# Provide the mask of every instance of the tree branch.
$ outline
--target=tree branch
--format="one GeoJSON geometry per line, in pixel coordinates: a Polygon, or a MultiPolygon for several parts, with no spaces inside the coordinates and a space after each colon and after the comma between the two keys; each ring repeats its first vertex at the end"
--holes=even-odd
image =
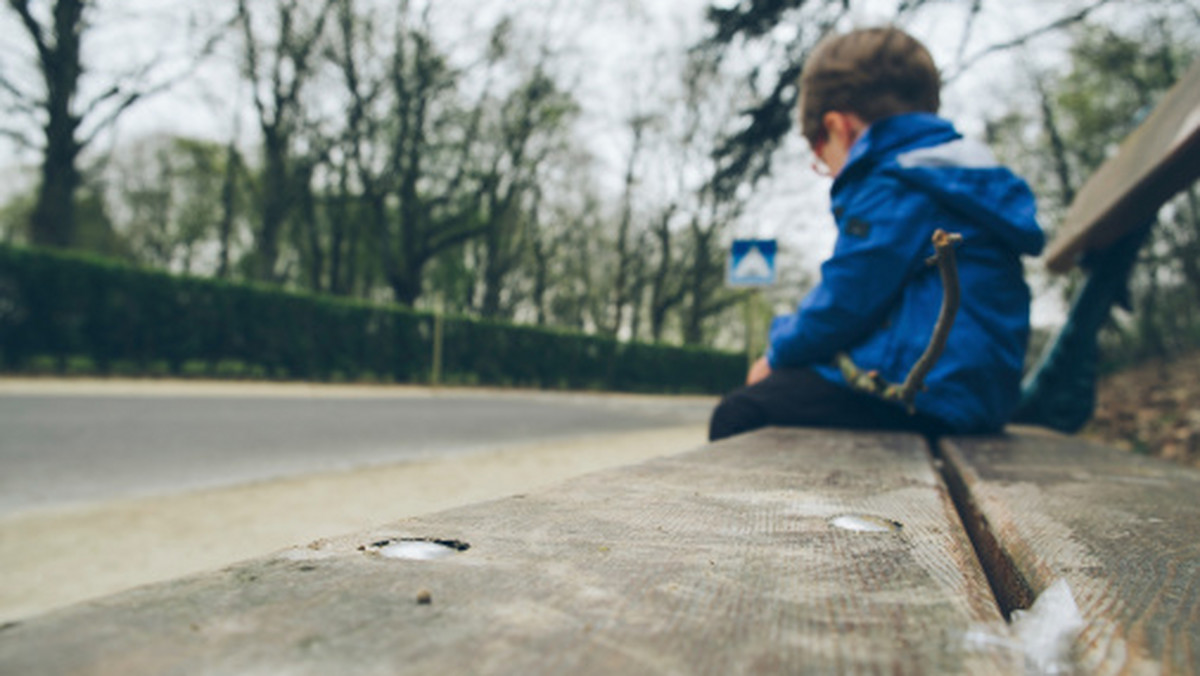
{"type": "Polygon", "coordinates": [[[255,38],[251,24],[252,20],[245,0],[238,0],[236,21],[241,24],[243,37],[245,44],[245,62],[244,66],[246,77],[249,82],[254,105],[259,117],[264,123],[267,119],[267,110],[259,86],[259,72],[260,64],[255,38]]]}
{"type": "Polygon", "coordinates": [[[943,79],[943,86],[949,85],[977,62],[995,53],[1021,46],[1039,37],[1082,21],[1099,8],[1109,4],[1113,0],[1098,0],[1092,4],[1070,15],[1061,18],[1008,41],[991,45],[958,64],[957,70],[943,79]]]}
{"type": "Polygon", "coordinates": [[[22,108],[28,108],[32,110],[32,106],[28,102],[31,97],[24,92],[0,72],[0,90],[7,92],[12,96],[15,101],[21,104],[22,108]]]}
{"type": "Polygon", "coordinates": [[[961,235],[947,233],[939,228],[932,237],[936,255],[926,263],[938,266],[943,286],[943,302],[929,343],[924,352],[913,366],[902,384],[898,385],[886,382],[876,370],[865,372],[855,365],[847,353],[839,353],[836,357],[836,364],[851,387],[879,397],[885,400],[903,404],[910,413],[915,413],[914,400],[918,393],[924,390],[924,380],[944,351],[960,302],[960,289],[954,247],[962,241],[961,235]]]}
{"type": "Polygon", "coordinates": [[[128,88],[119,81],[89,102],[79,117],[81,121],[90,119],[106,103],[120,96],[120,101],[101,121],[97,123],[78,145],[81,149],[87,147],[104,131],[113,125],[124,112],[141,100],[151,97],[169,89],[178,82],[190,79],[200,67],[202,63],[213,51],[221,36],[219,32],[215,32],[207,38],[190,66],[173,76],[167,77],[155,85],[142,88],[135,86],[138,81],[146,78],[156,67],[157,61],[150,61],[139,69],[121,76],[124,81],[131,84],[128,88]]]}
{"type": "MultiPolygon", "coordinates": [[[[292,51],[291,56],[295,71],[280,100],[278,91],[277,98],[282,104],[291,105],[298,101],[301,90],[307,78],[311,73],[309,67],[309,59],[316,44],[323,36],[327,19],[332,10],[336,0],[325,0],[325,1],[307,35],[303,36],[298,43],[292,44],[289,39],[288,48],[292,51]]],[[[281,41],[280,48],[284,47],[285,42],[281,41]]],[[[282,83],[277,81],[277,86],[282,87],[282,83]]]]}
{"type": "MultiPolygon", "coordinates": [[[[493,69],[494,62],[488,61],[483,88],[478,101],[471,113],[464,136],[459,147],[459,157],[455,174],[451,178],[449,184],[443,194],[442,201],[447,203],[457,195],[459,189],[468,173],[470,165],[469,159],[479,137],[484,110],[491,93],[494,80],[493,69]]],[[[542,65],[539,61],[538,68],[542,65]]]]}
{"type": "Polygon", "coordinates": [[[962,63],[965,56],[967,47],[973,32],[976,20],[982,10],[982,0],[973,0],[964,26],[963,33],[956,51],[955,63],[962,63]]]}
{"type": "Polygon", "coordinates": [[[471,226],[456,230],[440,230],[434,235],[429,237],[422,250],[431,255],[480,235],[487,231],[487,226],[471,226]]]}
{"type": "Polygon", "coordinates": [[[707,317],[717,314],[732,306],[744,302],[745,298],[754,292],[747,290],[738,290],[715,299],[711,299],[702,306],[702,312],[707,317]]]}
{"type": "MultiPolygon", "coordinates": [[[[178,81],[186,78],[190,72],[181,74],[179,78],[172,78],[159,83],[153,87],[128,93],[121,100],[103,119],[98,122],[80,142],[80,148],[87,147],[105,130],[113,125],[123,113],[139,101],[162,92],[173,86],[178,81]]],[[[119,86],[114,86],[100,98],[107,100],[120,93],[119,86]]],[[[88,107],[88,117],[101,102],[99,98],[88,107]]]]}
{"type": "Polygon", "coordinates": [[[53,56],[52,51],[45,41],[42,27],[32,15],[29,9],[29,0],[9,0],[9,4],[18,14],[22,22],[33,41],[43,64],[49,63],[53,56]]]}
{"type": "Polygon", "coordinates": [[[37,105],[23,100],[12,100],[8,105],[4,106],[3,110],[8,113],[28,117],[37,120],[37,114],[42,110],[37,105]]]}
{"type": "Polygon", "coordinates": [[[0,128],[0,137],[8,138],[19,146],[25,149],[38,149],[37,145],[31,141],[28,135],[15,129],[4,128],[0,128]]]}

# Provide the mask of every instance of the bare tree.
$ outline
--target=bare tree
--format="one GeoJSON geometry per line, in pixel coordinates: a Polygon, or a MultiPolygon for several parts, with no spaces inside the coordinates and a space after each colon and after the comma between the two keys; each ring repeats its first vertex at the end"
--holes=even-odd
{"type": "Polygon", "coordinates": [[[724,287],[724,251],[721,237],[729,225],[739,217],[743,206],[740,202],[719,197],[711,186],[701,191],[699,196],[701,208],[693,214],[688,228],[689,242],[688,294],[683,317],[683,343],[691,345],[700,345],[706,342],[706,322],[742,300],[742,295],[731,292],[724,287]]]}
{"type": "Polygon", "coordinates": [[[243,166],[241,155],[237,147],[237,126],[235,122],[235,132],[231,137],[225,148],[224,168],[222,176],[220,198],[221,212],[218,229],[218,239],[219,247],[217,277],[223,279],[229,278],[230,274],[231,242],[238,210],[238,201],[239,187],[243,166]]]}
{"type": "Polygon", "coordinates": [[[275,0],[269,19],[257,21],[246,0],[238,0],[236,20],[243,37],[243,75],[250,84],[262,139],[261,218],[255,237],[253,276],[262,281],[277,281],[281,234],[298,195],[297,181],[305,178],[297,165],[294,143],[306,113],[302,93],[313,78],[317,67],[316,51],[335,0],[322,0],[311,14],[303,12],[303,6],[312,5],[298,0],[275,0]]]}
{"type": "Polygon", "coordinates": [[[634,224],[633,210],[638,179],[637,175],[639,159],[644,149],[647,129],[654,120],[650,115],[636,114],[628,121],[631,143],[625,169],[621,209],[618,219],[615,245],[616,257],[616,267],[614,276],[609,320],[603,327],[605,334],[616,335],[621,329],[625,319],[625,312],[633,297],[631,274],[634,263],[633,258],[638,252],[631,250],[630,239],[634,224]]]}
{"type": "Polygon", "coordinates": [[[198,251],[208,242],[222,235],[216,227],[222,219],[222,194],[226,171],[226,150],[218,144],[172,136],[153,136],[116,148],[106,159],[102,180],[107,187],[104,198],[106,212],[121,224],[122,237],[136,260],[155,267],[181,269],[186,272],[200,272],[198,251]]]}
{"type": "MultiPolygon", "coordinates": [[[[138,102],[174,83],[182,76],[158,77],[158,59],[154,59],[113,80],[94,96],[81,101],[81,82],[86,72],[83,62],[83,50],[86,33],[94,24],[96,0],[58,0],[43,2],[31,0],[7,0],[8,9],[14,13],[34,49],[40,91],[31,91],[8,71],[0,72],[0,93],[10,101],[7,109],[29,120],[41,129],[41,142],[34,141],[19,127],[1,128],[0,133],[27,147],[39,148],[42,154],[41,179],[30,224],[33,244],[68,248],[76,243],[75,196],[81,182],[79,159],[82,152],[124,113],[138,102]]],[[[197,60],[211,49],[211,39],[198,51],[197,60]]]]}
{"type": "Polygon", "coordinates": [[[611,298],[610,280],[600,272],[608,256],[612,254],[611,242],[603,237],[606,215],[602,213],[602,199],[596,194],[589,156],[576,152],[562,155],[543,167],[530,207],[529,222],[534,229],[530,236],[530,292],[529,297],[538,323],[563,326],[582,331],[593,330],[600,325],[611,298]]]}
{"type": "Polygon", "coordinates": [[[482,316],[491,318],[511,315],[512,307],[502,307],[502,294],[509,289],[508,280],[519,265],[526,260],[533,234],[530,221],[534,210],[531,205],[540,166],[552,155],[562,149],[558,142],[560,134],[576,111],[573,99],[560,89],[540,62],[500,107],[500,116],[493,134],[494,155],[480,181],[477,198],[483,229],[480,254],[482,291],[479,311],[482,316]]]}
{"type": "MultiPolygon", "coordinates": [[[[334,39],[327,54],[337,71],[347,99],[344,123],[332,154],[338,158],[331,163],[337,182],[332,188],[330,223],[330,288],[335,293],[352,293],[362,277],[362,291],[367,291],[370,284],[365,281],[365,272],[370,266],[364,249],[367,241],[388,226],[388,195],[394,181],[391,163],[384,162],[388,146],[381,141],[387,124],[387,114],[378,107],[386,94],[387,82],[383,74],[371,71],[369,65],[388,61],[387,56],[377,50],[383,28],[373,14],[363,12],[354,0],[339,0],[336,4],[336,27],[334,39]]],[[[399,11],[406,11],[406,4],[402,3],[399,11]]],[[[377,250],[372,257],[381,258],[377,250]]]]}
{"type": "Polygon", "coordinates": [[[653,275],[651,313],[652,334],[659,339],[669,312],[678,312],[683,343],[694,345],[704,344],[709,337],[707,329],[712,320],[744,297],[725,287],[724,261],[725,249],[732,227],[742,215],[746,196],[723,191],[720,186],[720,165],[718,143],[735,118],[732,102],[744,98],[745,84],[730,79],[720,71],[718,62],[703,52],[693,52],[684,64],[680,76],[680,93],[673,112],[668,118],[671,122],[660,157],[676,180],[673,199],[662,212],[653,230],[660,258],[653,275]]]}
{"type": "Polygon", "coordinates": [[[403,1],[397,9],[389,54],[369,53],[364,36],[382,21],[365,23],[354,19],[361,11],[353,0],[338,0],[341,20],[335,59],[350,101],[343,145],[349,170],[347,188],[361,192],[382,269],[396,301],[411,306],[423,292],[425,267],[439,255],[491,232],[495,239],[489,275],[497,294],[501,280],[511,268],[506,233],[521,215],[521,197],[528,192],[531,177],[513,171],[513,166],[527,167],[529,158],[538,156],[529,143],[542,131],[545,102],[558,96],[542,74],[535,77],[512,100],[509,112],[497,114],[498,101],[492,94],[494,70],[505,55],[509,22],[498,22],[476,73],[483,85],[471,101],[460,89],[464,71],[453,66],[433,38],[428,7],[418,15],[403,1]],[[499,117],[500,130],[486,139],[488,120],[499,117]]]}
{"type": "Polygon", "coordinates": [[[658,259],[650,278],[650,291],[649,312],[651,339],[655,342],[661,342],[669,313],[683,302],[687,294],[687,288],[683,282],[683,276],[678,273],[678,265],[676,261],[676,238],[672,221],[678,211],[678,204],[671,203],[662,209],[652,229],[658,251],[658,259]]]}

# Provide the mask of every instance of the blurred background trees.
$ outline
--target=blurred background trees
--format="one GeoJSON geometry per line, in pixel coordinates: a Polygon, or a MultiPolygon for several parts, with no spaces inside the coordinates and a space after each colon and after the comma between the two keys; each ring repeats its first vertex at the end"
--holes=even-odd
{"type": "MultiPolygon", "coordinates": [[[[1112,153],[1194,61],[1200,41],[1200,14],[1192,3],[1161,3],[1117,25],[1083,22],[1071,29],[1072,40],[1065,68],[1048,69],[1026,62],[1024,77],[1033,96],[992,117],[987,124],[987,140],[1032,182],[1040,198],[1045,224],[1055,227],[1080,186],[1112,153]]],[[[1200,205],[1194,185],[1162,210],[1132,276],[1126,314],[1115,316],[1102,337],[1111,367],[1148,358],[1171,356],[1200,344],[1200,205]]],[[[1077,279],[1069,278],[1063,286],[1066,294],[1072,293],[1077,279]]]]}
{"type": "MultiPolygon", "coordinates": [[[[724,287],[726,249],[733,236],[779,236],[793,256],[773,297],[781,310],[797,301],[828,238],[826,184],[807,177],[808,153],[794,133],[795,79],[809,50],[830,29],[891,20],[933,41],[951,90],[974,78],[1021,93],[1002,107],[985,111],[981,135],[1034,182],[1050,227],[1073,192],[1192,60],[1200,21],[1195,0],[1072,0],[1038,12],[1013,31],[997,36],[988,13],[1007,11],[999,0],[940,3],[831,0],[695,3],[692,28],[619,74],[606,91],[592,89],[595,54],[575,46],[577,36],[602,16],[634,31],[651,11],[634,3],[432,3],[415,0],[223,0],[199,10],[186,3],[126,5],[100,0],[7,0],[0,17],[11,42],[0,55],[0,132],[29,164],[11,164],[0,210],[0,240],[89,250],[152,267],[502,320],[569,328],[632,339],[741,347],[742,294],[724,287]],[[123,125],[147,100],[176,99],[214,121],[203,138],[123,125]],[[214,71],[205,104],[180,93],[198,73],[214,71]],[[108,65],[101,54],[156,37],[170,46],[137,50],[108,65]],[[999,52],[1026,66],[1000,74],[989,59],[999,52]],[[1034,58],[1053,39],[1055,58],[1034,58]],[[763,207],[781,193],[791,196],[778,207],[763,207]]],[[[1200,237],[1194,192],[1167,209],[1135,282],[1134,301],[1148,311],[1115,326],[1110,341],[1138,354],[1165,352],[1197,339],[1200,237]]]]}

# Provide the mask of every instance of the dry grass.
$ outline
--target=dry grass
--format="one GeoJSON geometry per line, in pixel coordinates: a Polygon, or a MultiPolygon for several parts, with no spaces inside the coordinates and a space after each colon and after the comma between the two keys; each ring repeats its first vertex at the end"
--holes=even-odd
{"type": "Polygon", "coordinates": [[[1169,361],[1155,361],[1105,378],[1099,385],[1097,408],[1093,421],[1083,430],[1082,435],[1130,450],[1200,468],[1200,351],[1169,361]]]}

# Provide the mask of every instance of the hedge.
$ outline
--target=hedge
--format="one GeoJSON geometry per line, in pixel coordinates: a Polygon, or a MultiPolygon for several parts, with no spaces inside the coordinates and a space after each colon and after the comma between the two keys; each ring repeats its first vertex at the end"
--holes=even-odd
{"type": "MultiPolygon", "coordinates": [[[[297,293],[269,287],[168,274],[74,253],[0,245],[0,366],[13,373],[44,366],[62,372],[81,359],[98,373],[237,375],[306,380],[372,380],[403,383],[428,382],[432,368],[433,314],[336,297],[297,293]]],[[[447,383],[650,392],[721,392],[736,386],[745,370],[744,355],[703,349],[632,343],[567,331],[448,317],[443,322],[443,380],[447,383]]]]}

